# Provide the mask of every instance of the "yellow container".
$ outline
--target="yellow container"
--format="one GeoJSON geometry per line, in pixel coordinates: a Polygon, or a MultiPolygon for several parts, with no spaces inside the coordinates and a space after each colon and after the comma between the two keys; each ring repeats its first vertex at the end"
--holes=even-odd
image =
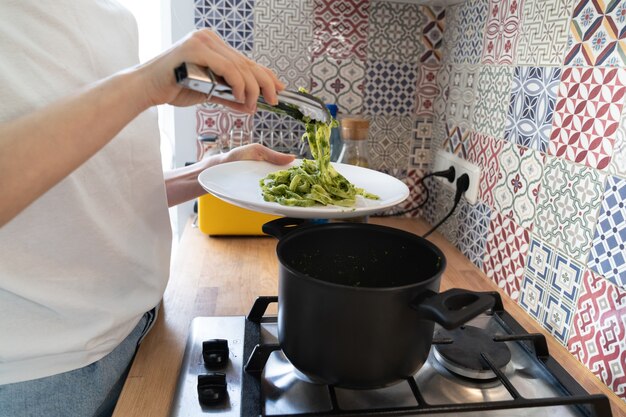
{"type": "Polygon", "coordinates": [[[263,224],[279,217],[250,210],[238,207],[222,200],[210,194],[205,194],[199,198],[198,205],[198,226],[201,232],[210,235],[264,235],[261,228],[263,224]]]}

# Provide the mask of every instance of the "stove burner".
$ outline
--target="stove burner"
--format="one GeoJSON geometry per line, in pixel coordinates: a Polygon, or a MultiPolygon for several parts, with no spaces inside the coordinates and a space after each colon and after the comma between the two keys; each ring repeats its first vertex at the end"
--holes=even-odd
{"type": "Polygon", "coordinates": [[[442,329],[436,332],[435,338],[442,338],[451,339],[453,343],[445,344],[437,344],[434,349],[434,356],[446,369],[458,375],[477,380],[487,380],[496,378],[495,374],[481,356],[481,353],[487,353],[494,366],[499,369],[503,368],[511,359],[511,352],[505,343],[493,341],[493,336],[484,330],[473,326],[461,326],[460,328],[449,331],[442,329]]]}

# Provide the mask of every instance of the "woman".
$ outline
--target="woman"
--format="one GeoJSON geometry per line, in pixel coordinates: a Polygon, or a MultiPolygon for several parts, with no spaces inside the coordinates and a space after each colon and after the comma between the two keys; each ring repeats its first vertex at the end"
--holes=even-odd
{"type": "Polygon", "coordinates": [[[153,106],[163,104],[190,106],[207,100],[203,95],[177,86],[172,70],[183,61],[209,67],[227,80],[240,103],[231,106],[238,111],[253,112],[260,92],[269,103],[276,103],[276,92],[285,87],[272,72],[239,54],[209,30],[198,30],[143,66],[137,64],[137,29],[132,15],[112,0],[69,0],[49,2],[38,0],[7,0],[0,5],[0,218],[0,415],[103,416],[111,414],[138,343],[148,329],[167,282],[170,253],[168,207],[196,197],[203,192],[196,179],[199,171],[215,163],[252,158],[285,165],[294,158],[256,145],[243,147],[189,167],[163,174],[160,161],[158,129],[153,106]]]}

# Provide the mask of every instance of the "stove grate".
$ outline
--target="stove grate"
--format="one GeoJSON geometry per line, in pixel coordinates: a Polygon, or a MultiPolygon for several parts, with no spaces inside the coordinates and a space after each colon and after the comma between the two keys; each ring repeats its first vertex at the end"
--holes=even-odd
{"type": "MultiPolygon", "coordinates": [[[[495,364],[488,353],[482,353],[481,357],[510,394],[513,400],[457,404],[432,405],[426,401],[413,377],[406,379],[417,402],[417,406],[372,409],[368,410],[344,410],[339,406],[334,386],[327,386],[332,409],[324,412],[310,412],[285,415],[272,413],[271,417],[290,417],[295,415],[308,417],[329,416],[403,416],[450,413],[485,412],[501,410],[561,406],[576,406],[584,415],[602,417],[611,415],[610,403],[605,395],[589,395],[576,382],[554,359],[549,356],[546,340],[541,334],[528,334],[504,309],[498,293],[492,293],[497,300],[491,314],[497,315],[513,334],[495,336],[494,340],[501,342],[513,341],[530,342],[522,345],[538,358],[563,387],[563,396],[543,398],[526,398],[521,395],[512,383],[495,364]]],[[[244,357],[248,357],[242,383],[242,416],[265,416],[261,392],[261,374],[271,353],[280,349],[279,344],[260,344],[260,323],[275,322],[276,317],[265,317],[267,306],[278,301],[278,297],[273,297],[258,297],[247,317],[244,350],[244,357]]],[[[442,339],[432,341],[436,343],[450,343],[450,341],[442,339]]]]}

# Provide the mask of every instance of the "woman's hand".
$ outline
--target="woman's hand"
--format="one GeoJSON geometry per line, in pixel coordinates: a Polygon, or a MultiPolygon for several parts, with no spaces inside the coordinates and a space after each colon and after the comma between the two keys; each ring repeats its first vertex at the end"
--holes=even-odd
{"type": "Polygon", "coordinates": [[[175,169],[164,173],[168,204],[171,207],[198,197],[206,193],[199,183],[197,178],[202,171],[212,166],[223,163],[246,160],[253,160],[266,161],[278,165],[284,165],[293,161],[295,157],[292,155],[284,154],[270,149],[260,144],[256,143],[242,146],[231,149],[228,153],[207,156],[197,163],[188,166],[175,169]]]}
{"type": "Polygon", "coordinates": [[[230,162],[244,160],[251,160],[266,161],[278,165],[285,165],[291,162],[295,159],[295,155],[286,154],[275,151],[260,144],[254,143],[234,148],[226,153],[221,155],[221,159],[220,163],[230,162]]]}
{"type": "Polygon", "coordinates": [[[233,94],[239,103],[234,103],[216,98],[211,98],[212,102],[227,105],[235,110],[250,113],[255,111],[258,97],[262,93],[265,100],[271,104],[277,104],[277,91],[283,90],[285,86],[271,70],[251,60],[235,50],[224,42],[219,36],[209,29],[202,29],[192,33],[177,43],[171,48],[152,60],[137,68],[146,82],[146,87],[147,98],[152,105],[167,104],[178,106],[187,106],[207,101],[206,95],[182,87],[175,82],[174,69],[184,62],[192,63],[202,66],[211,68],[214,73],[223,77],[233,90],[233,94]]]}

